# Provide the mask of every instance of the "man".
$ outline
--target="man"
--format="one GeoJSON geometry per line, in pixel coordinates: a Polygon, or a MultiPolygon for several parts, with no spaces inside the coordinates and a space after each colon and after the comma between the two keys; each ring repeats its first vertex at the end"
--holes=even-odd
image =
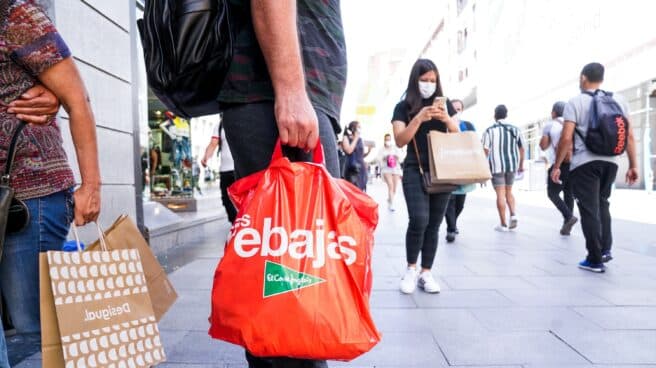
{"type": "MultiPolygon", "coordinates": [[[[559,168],[565,160],[572,144],[574,148],[570,166],[570,179],[572,183],[573,193],[578,205],[583,233],[586,240],[587,257],[577,265],[581,269],[600,273],[605,271],[605,264],[611,260],[612,239],[611,218],[608,200],[617,175],[619,157],[593,154],[581,138],[587,136],[593,98],[590,94],[594,94],[599,90],[604,78],[604,66],[598,63],[591,63],[584,66],[580,76],[580,94],[569,101],[564,110],[564,125],[551,178],[555,182],[559,181],[562,174],[559,168]],[[574,138],[575,131],[582,136],[574,138]]],[[[626,182],[632,186],[638,179],[636,149],[632,127],[629,123],[626,151],[629,163],[629,168],[625,177],[626,182]]],[[[619,95],[613,94],[612,98],[619,104],[625,118],[629,116],[629,109],[625,100],[619,95]]]]}
{"type": "Polygon", "coordinates": [[[525,152],[520,132],[518,128],[505,122],[508,110],[505,105],[497,105],[494,113],[495,123],[483,133],[483,144],[485,152],[488,158],[492,175],[492,183],[496,193],[497,201],[497,208],[500,220],[500,224],[495,227],[495,231],[504,232],[515,229],[518,224],[515,201],[512,191],[512,187],[516,173],[524,173],[523,165],[525,152]],[[510,212],[510,223],[506,219],[506,204],[510,212]]]}
{"type": "MultiPolygon", "coordinates": [[[[569,179],[570,163],[572,155],[571,145],[560,168],[561,175],[559,183],[549,179],[547,185],[547,189],[548,197],[561,213],[563,217],[563,224],[560,230],[560,235],[570,235],[572,228],[578,220],[573,214],[573,207],[574,201],[571,189],[571,184],[569,179]],[[562,191],[564,200],[559,196],[562,191]]],[[[543,134],[539,144],[541,149],[545,151],[551,147],[556,153],[563,128],[563,119],[562,117],[566,102],[559,101],[553,105],[551,114],[552,120],[546,123],[543,129],[543,134]]],[[[554,167],[553,164],[549,169],[549,177],[550,177],[554,167]]]]}
{"type": "Polygon", "coordinates": [[[213,155],[218,146],[220,157],[219,175],[222,203],[226,211],[229,222],[233,224],[237,215],[237,211],[229,197],[227,188],[235,182],[234,163],[227,140],[225,137],[225,132],[222,127],[222,123],[217,123],[214,128],[211,140],[206,149],[204,156],[201,161],[202,165],[208,170],[207,163],[213,155]]]}
{"type": "MultiPolygon", "coordinates": [[[[455,241],[456,235],[459,234],[459,230],[457,226],[457,220],[463,209],[466,198],[466,193],[457,191],[452,194],[448,204],[446,214],[445,214],[447,225],[447,230],[446,241],[450,243],[455,241]]],[[[459,127],[461,132],[468,131],[475,131],[475,127],[471,122],[465,121],[460,119],[462,112],[464,109],[464,104],[460,99],[455,99],[450,101],[457,112],[457,116],[460,122],[459,127]]]]}
{"type": "MultiPolygon", "coordinates": [[[[333,176],[338,177],[339,173],[335,132],[340,130],[338,122],[346,79],[346,54],[339,0],[286,0],[274,1],[230,1],[231,22],[234,26],[234,58],[222,90],[218,99],[223,108],[223,126],[233,154],[236,179],[264,169],[269,165],[278,136],[284,146],[286,156],[296,160],[307,160],[311,157],[304,151],[314,150],[320,137],[324,151],[326,167],[333,176]]],[[[327,367],[326,362],[284,358],[265,358],[255,357],[246,352],[249,367],[327,367]]]]}

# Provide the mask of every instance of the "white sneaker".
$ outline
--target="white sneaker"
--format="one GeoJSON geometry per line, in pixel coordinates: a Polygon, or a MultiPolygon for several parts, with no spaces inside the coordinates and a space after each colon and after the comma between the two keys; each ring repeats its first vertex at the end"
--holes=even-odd
{"type": "Polygon", "coordinates": [[[413,293],[416,287],[417,283],[418,274],[415,268],[408,267],[400,283],[400,288],[401,292],[405,294],[409,294],[413,293]]]}
{"type": "Polygon", "coordinates": [[[498,224],[494,229],[495,231],[502,232],[508,232],[509,230],[507,226],[498,224]]]}
{"type": "Polygon", "coordinates": [[[431,272],[425,271],[420,274],[418,281],[418,286],[426,292],[429,293],[439,293],[441,289],[439,285],[433,276],[431,272]]]}
{"type": "Polygon", "coordinates": [[[511,229],[511,230],[516,228],[518,224],[518,221],[517,216],[514,215],[510,217],[510,223],[508,228],[511,229]]]}

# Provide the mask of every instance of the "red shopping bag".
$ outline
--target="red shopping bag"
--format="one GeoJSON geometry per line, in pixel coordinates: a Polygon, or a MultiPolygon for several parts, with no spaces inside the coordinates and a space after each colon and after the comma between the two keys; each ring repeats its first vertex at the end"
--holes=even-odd
{"type": "Polygon", "coordinates": [[[323,154],[320,146],[315,152],[314,163],[292,162],[283,157],[278,142],[270,166],[265,170],[239,180],[229,188],[229,193],[239,212],[231,230],[224,256],[215,271],[209,333],[212,337],[243,346],[255,356],[267,357],[280,356],[299,358],[350,360],[370,350],[381,338],[370,315],[368,301],[372,285],[371,260],[373,245],[373,233],[378,221],[377,203],[346,180],[332,178],[322,164],[323,154]]]}

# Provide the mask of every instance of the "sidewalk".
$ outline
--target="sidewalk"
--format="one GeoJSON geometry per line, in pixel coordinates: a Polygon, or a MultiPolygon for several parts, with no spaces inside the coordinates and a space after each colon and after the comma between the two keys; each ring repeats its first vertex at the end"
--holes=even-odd
{"type": "MultiPolygon", "coordinates": [[[[372,312],[383,335],[383,341],[370,352],[350,363],[330,362],[330,367],[378,368],[471,366],[482,367],[656,367],[656,225],[622,219],[614,220],[615,246],[613,259],[606,274],[594,274],[575,268],[585,253],[583,238],[578,225],[570,238],[558,235],[561,218],[544,197],[532,192],[518,192],[519,212],[519,229],[513,233],[495,233],[493,228],[497,221],[494,204],[489,189],[482,189],[469,196],[459,225],[461,234],[454,244],[445,244],[442,230],[434,272],[443,288],[441,294],[429,295],[418,291],[413,295],[402,295],[398,290],[398,283],[405,266],[404,241],[407,217],[402,196],[397,197],[398,210],[392,213],[382,204],[374,254],[374,288],[371,301],[372,312]]],[[[242,348],[211,339],[207,336],[210,294],[213,274],[229,227],[225,222],[213,234],[168,256],[170,276],[181,297],[159,325],[169,361],[161,366],[169,368],[246,367],[242,348]]],[[[384,184],[371,184],[370,194],[384,204],[384,184]]],[[[626,198],[636,199],[629,207],[654,209],[645,206],[645,198],[627,193],[626,198]]],[[[17,366],[21,368],[39,366],[37,356],[17,366]]]]}

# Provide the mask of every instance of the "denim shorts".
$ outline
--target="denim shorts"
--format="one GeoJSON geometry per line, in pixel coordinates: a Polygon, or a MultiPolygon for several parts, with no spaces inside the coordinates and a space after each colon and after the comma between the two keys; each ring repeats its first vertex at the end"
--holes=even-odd
{"type": "Polygon", "coordinates": [[[506,173],[496,173],[492,175],[492,181],[493,187],[506,186],[512,186],[514,183],[515,177],[515,173],[513,172],[508,172],[506,173]]]}

